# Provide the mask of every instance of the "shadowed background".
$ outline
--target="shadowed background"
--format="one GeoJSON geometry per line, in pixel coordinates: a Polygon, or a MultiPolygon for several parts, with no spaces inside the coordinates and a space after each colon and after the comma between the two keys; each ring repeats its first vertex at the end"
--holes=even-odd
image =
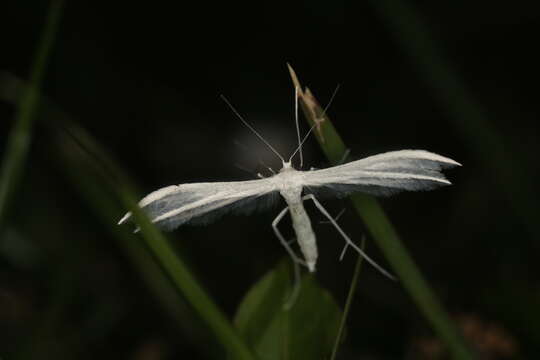
{"type": "MultiPolygon", "coordinates": [[[[101,143],[136,181],[142,195],[166,185],[190,182],[252,179],[265,168],[257,165],[257,156],[276,169],[280,167],[218,97],[223,93],[257,130],[284,155],[295,149],[293,89],[285,64],[287,60],[324,105],[338,83],[342,85],[328,113],[351,151],[352,159],[390,150],[423,148],[455,159],[465,166],[447,173],[454,185],[434,192],[402,194],[381,202],[419,266],[451,315],[460,321],[469,337],[489,348],[489,359],[532,358],[540,352],[538,265],[538,192],[533,186],[539,180],[537,107],[538,55],[534,50],[540,20],[539,5],[489,5],[449,2],[427,5],[373,1],[351,7],[343,2],[203,3],[174,6],[166,2],[135,4],[67,3],[41,92],[57,108],[101,143]]],[[[111,238],[110,226],[94,212],[67,176],[55,144],[63,125],[45,116],[37,116],[30,155],[0,238],[0,356],[75,358],[130,358],[134,359],[209,358],[199,350],[207,335],[186,306],[180,329],[170,313],[147,288],[121,245],[111,238]]],[[[269,226],[277,210],[244,217],[226,217],[204,227],[183,227],[171,234],[174,244],[220,307],[232,316],[247,289],[286,254],[269,226]]],[[[391,282],[367,266],[363,269],[341,358],[418,358],[437,345],[428,326],[398,283],[391,282]]],[[[0,7],[0,71],[26,80],[48,7],[46,1],[5,1],[0,7]]],[[[320,250],[317,278],[343,304],[355,263],[351,252],[341,264],[338,260],[343,241],[309,204],[320,250]]],[[[325,201],[332,214],[348,208],[340,222],[353,239],[360,239],[365,230],[345,200],[325,201]]],[[[0,151],[4,150],[14,114],[13,103],[0,102],[0,151]]],[[[328,166],[313,139],[304,148],[306,168],[328,166]]],[[[374,244],[368,239],[367,251],[385,264],[374,244]]],[[[123,213],[119,203],[109,216],[114,224],[123,213]]],[[[293,235],[287,220],[281,225],[288,237],[293,235]]]]}

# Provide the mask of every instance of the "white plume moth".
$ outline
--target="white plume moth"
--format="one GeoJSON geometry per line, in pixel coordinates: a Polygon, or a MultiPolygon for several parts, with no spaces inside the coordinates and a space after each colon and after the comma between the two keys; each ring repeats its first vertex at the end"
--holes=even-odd
{"type": "MultiPolygon", "coordinates": [[[[351,246],[373,266],[388,277],[393,278],[389,273],[378,265],[360,248],[352,241],[317,199],[320,194],[341,197],[357,192],[361,192],[377,196],[387,196],[402,191],[430,190],[450,183],[440,170],[461,165],[452,159],[423,150],[406,150],[387,152],[344,164],[323,169],[304,171],[295,169],[292,164],[293,157],[298,153],[302,162],[301,148],[314,127],[312,127],[301,142],[298,127],[298,88],[296,88],[295,99],[296,124],[299,145],[287,161],[250,125],[239,114],[225,98],[227,103],[244,124],[282,160],[282,169],[270,177],[247,181],[194,183],[167,186],[151,193],[140,201],[139,205],[148,215],[153,223],[164,230],[172,230],[184,224],[206,224],[227,213],[248,213],[255,209],[265,209],[274,204],[279,193],[288,205],[277,216],[272,223],[274,232],[294,261],[296,278],[298,279],[299,264],[307,267],[310,272],[315,272],[318,254],[315,233],[303,204],[305,200],[312,200],[319,211],[332,223],[346,242],[346,246],[351,246]],[[278,228],[278,223],[289,212],[293,227],[303,258],[298,257],[278,228]]],[[[123,224],[132,216],[129,211],[117,224],[123,224]]],[[[296,285],[294,292],[298,290],[296,285]]]]}

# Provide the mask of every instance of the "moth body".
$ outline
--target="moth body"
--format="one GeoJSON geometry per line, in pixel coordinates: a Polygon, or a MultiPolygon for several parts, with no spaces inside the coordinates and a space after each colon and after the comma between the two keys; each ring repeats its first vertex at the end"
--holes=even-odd
{"type": "Polygon", "coordinates": [[[307,266],[310,272],[314,272],[318,255],[316,243],[316,237],[312,227],[311,222],[303,204],[302,194],[303,186],[302,182],[303,172],[295,169],[288,163],[284,162],[283,167],[279,173],[274,176],[274,179],[281,195],[287,203],[297,241],[307,266]]]}
{"type": "Polygon", "coordinates": [[[296,234],[298,244],[305,260],[307,266],[310,272],[314,273],[318,255],[316,243],[316,237],[309,218],[303,205],[302,199],[299,198],[293,202],[286,198],[289,209],[293,228],[296,234]]]}

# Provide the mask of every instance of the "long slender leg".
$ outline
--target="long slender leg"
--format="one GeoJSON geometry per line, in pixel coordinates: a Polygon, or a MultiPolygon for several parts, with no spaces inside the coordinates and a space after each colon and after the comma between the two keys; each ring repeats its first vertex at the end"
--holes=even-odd
{"type": "Polygon", "coordinates": [[[369,263],[379,271],[383,274],[392,279],[395,280],[397,279],[373,260],[360,248],[349,238],[337,223],[334,219],[316,198],[312,193],[303,197],[302,200],[310,199],[314,202],[315,206],[320,210],[322,214],[326,216],[329,220],[336,228],[338,231],[346,241],[348,245],[352,247],[369,263]]]}
{"type": "MultiPolygon", "coordinates": [[[[349,243],[346,241],[344,246],[340,254],[339,260],[342,261],[344,257],[349,246],[349,243]]],[[[346,209],[344,207],[334,218],[335,222],[337,223],[337,222],[346,209]]],[[[333,223],[327,220],[323,220],[319,222],[322,224],[331,224],[333,223]]]]}
{"type": "Polygon", "coordinates": [[[349,244],[347,243],[346,243],[340,254],[339,260],[342,261],[348,248],[349,244]]]}
{"type": "MultiPolygon", "coordinates": [[[[339,260],[342,261],[348,248],[349,245],[346,241],[343,249],[340,254],[339,260]]],[[[337,222],[341,216],[342,216],[346,209],[344,207],[334,218],[335,221],[337,222]]],[[[327,220],[323,220],[319,222],[322,224],[333,224],[329,221],[327,220]]]]}
{"type": "MultiPolygon", "coordinates": [[[[343,208],[334,218],[335,221],[337,222],[342,215],[343,215],[346,210],[346,208],[343,208]]],[[[323,220],[319,222],[322,224],[331,224],[331,222],[326,220],[323,220]]]]}
{"type": "Polygon", "coordinates": [[[345,163],[347,159],[350,154],[350,149],[347,148],[344,152],[341,159],[340,160],[337,165],[340,165],[345,163]]]}
{"type": "Polygon", "coordinates": [[[284,304],[284,309],[289,310],[294,304],[299,293],[300,287],[300,269],[299,264],[307,266],[305,262],[296,255],[285,238],[283,236],[279,230],[277,226],[278,224],[288,211],[288,207],[287,207],[281,211],[273,221],[272,224],[273,229],[276,235],[279,239],[282,244],[286,249],[290,256],[293,261],[294,279],[293,290],[284,304]]]}
{"type": "Polygon", "coordinates": [[[294,281],[292,290],[290,294],[286,299],[283,305],[283,309],[286,310],[290,310],[296,301],[297,298],[299,294],[300,290],[301,283],[300,268],[298,263],[293,261],[294,281]]]}

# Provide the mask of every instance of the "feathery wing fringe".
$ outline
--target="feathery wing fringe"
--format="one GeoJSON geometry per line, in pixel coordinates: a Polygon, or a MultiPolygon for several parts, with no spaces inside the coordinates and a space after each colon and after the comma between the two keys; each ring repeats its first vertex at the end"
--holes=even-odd
{"type": "Polygon", "coordinates": [[[440,170],[461,165],[454,160],[422,150],[402,150],[379,154],[345,164],[325,169],[317,170],[305,173],[304,182],[307,191],[318,195],[342,197],[355,192],[362,192],[377,196],[388,196],[403,191],[411,191],[428,190],[451,184],[444,176],[440,170]]]}
{"type": "MultiPolygon", "coordinates": [[[[378,196],[387,196],[402,191],[428,190],[451,184],[440,171],[460,164],[451,159],[422,150],[403,150],[379,154],[345,164],[325,169],[304,172],[298,171],[294,173],[293,181],[289,183],[282,176],[287,176],[280,173],[270,178],[247,181],[185,184],[169,186],[150,193],[140,201],[139,205],[148,215],[153,223],[166,230],[172,230],[183,224],[206,224],[227,213],[247,214],[255,210],[264,210],[276,203],[280,189],[289,186],[300,186],[307,192],[334,197],[341,197],[356,192],[362,192],[378,196]]],[[[132,213],[128,213],[119,221],[120,225],[130,219],[132,213]]]]}
{"type": "MultiPolygon", "coordinates": [[[[271,182],[266,179],[261,180],[207,183],[199,183],[176,185],[169,186],[150,193],[139,202],[139,206],[145,211],[153,223],[166,230],[172,230],[183,224],[189,223],[194,225],[207,224],[227,213],[247,214],[256,210],[263,210],[273,205],[278,198],[277,191],[271,182]]],[[[132,217],[129,211],[117,224],[123,224],[132,217]]]]}

